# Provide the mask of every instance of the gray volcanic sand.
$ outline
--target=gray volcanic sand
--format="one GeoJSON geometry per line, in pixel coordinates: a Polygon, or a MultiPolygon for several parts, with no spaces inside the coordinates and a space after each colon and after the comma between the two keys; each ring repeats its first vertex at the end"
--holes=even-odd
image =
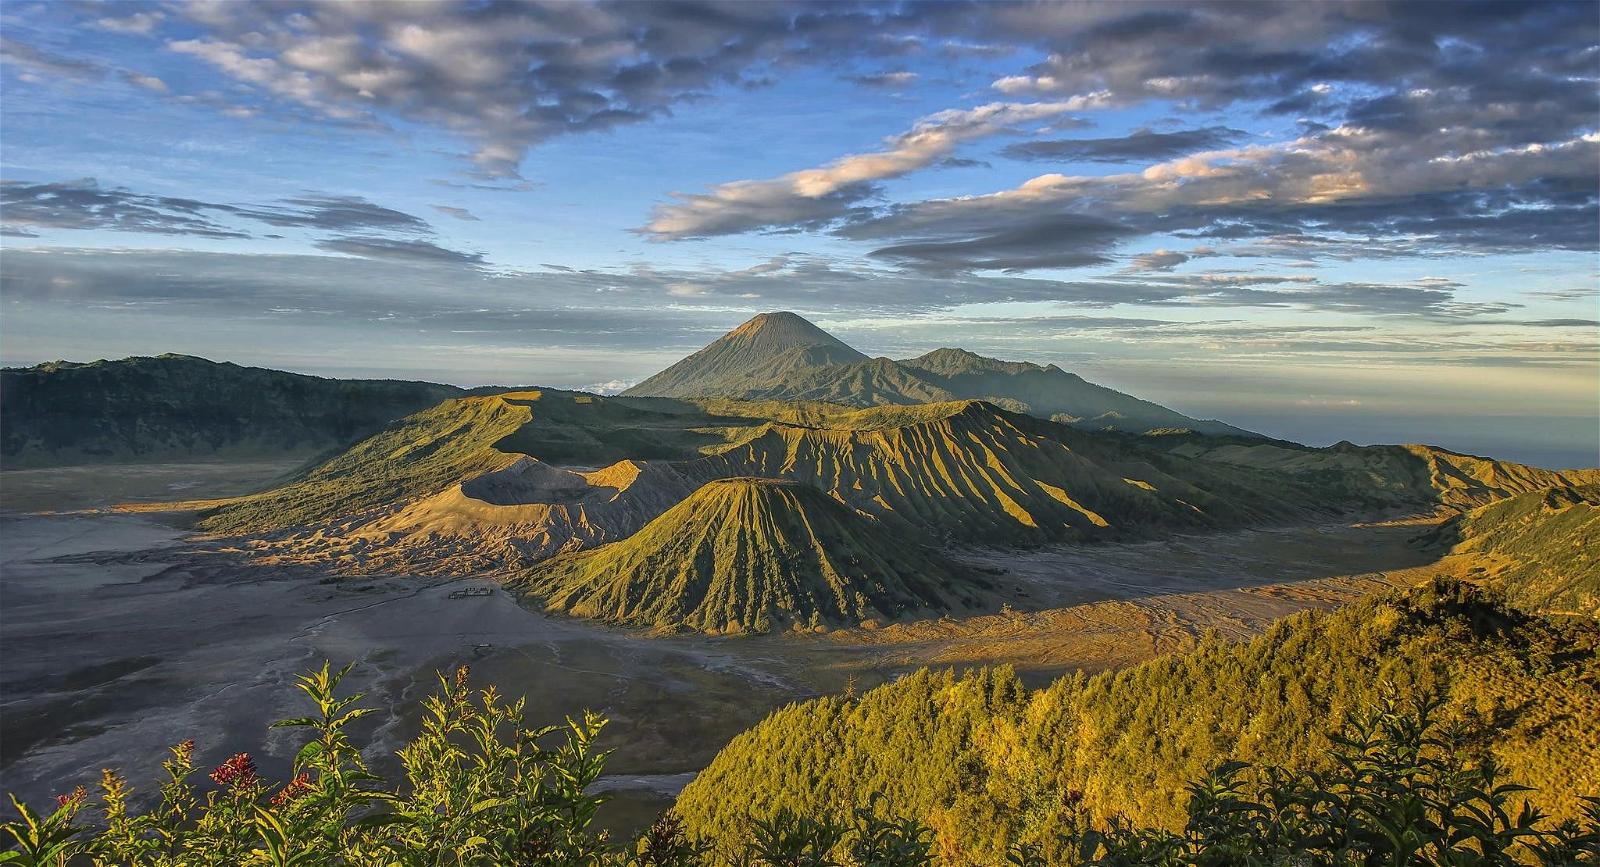
{"type": "MultiPolygon", "coordinates": [[[[347,687],[369,692],[366,705],[381,708],[355,734],[376,767],[394,775],[393,751],[418,730],[420,700],[435,688],[434,674],[470,662],[474,681],[528,699],[531,723],[554,722],[592,708],[612,720],[600,743],[614,751],[601,787],[616,799],[601,815],[620,832],[641,828],[732,737],[783,703],[852,685],[864,690],[921,665],[1014,664],[1035,684],[1067,671],[1116,667],[1189,646],[1207,628],[1243,637],[1296,610],[1327,607],[1418,579],[1432,557],[1407,543],[1421,528],[1415,525],[1332,525],[1178,538],[1152,543],[972,552],[958,558],[984,568],[1014,602],[1005,612],[808,636],[777,635],[735,639],[647,636],[530,611],[498,589],[490,596],[449,600],[450,590],[491,581],[438,582],[406,577],[332,581],[311,567],[262,566],[183,535],[181,515],[87,512],[43,515],[0,513],[0,787],[34,803],[97,779],[101,766],[118,767],[148,793],[169,745],[192,736],[206,769],[237,751],[251,751],[269,778],[283,779],[301,736],[267,723],[306,712],[292,678],[323,660],[358,663],[347,687]]],[[[226,495],[257,486],[293,467],[269,463],[246,467],[196,464],[5,472],[0,479],[6,509],[85,508],[120,499],[226,495]]]]}
{"type": "MultiPolygon", "coordinates": [[[[290,730],[267,731],[268,722],[306,712],[292,678],[326,659],[359,664],[347,684],[369,692],[368,705],[392,710],[370,716],[368,759],[394,770],[391,754],[418,729],[418,701],[435,687],[434,674],[470,662],[476,682],[528,697],[531,722],[554,722],[592,708],[612,718],[603,745],[616,749],[607,788],[672,793],[684,782],[676,776],[702,767],[727,739],[788,698],[810,692],[702,641],[650,640],[529,611],[498,590],[491,596],[449,600],[451,590],[484,582],[433,583],[396,579],[323,584],[315,573],[258,568],[186,548],[175,531],[137,514],[0,517],[0,599],[5,609],[0,651],[0,787],[33,802],[96,780],[101,766],[116,766],[149,791],[169,745],[195,737],[201,766],[209,767],[237,751],[251,751],[269,777],[283,779],[301,739],[290,730]]],[[[666,798],[659,793],[643,798],[659,810],[666,798]]]]}

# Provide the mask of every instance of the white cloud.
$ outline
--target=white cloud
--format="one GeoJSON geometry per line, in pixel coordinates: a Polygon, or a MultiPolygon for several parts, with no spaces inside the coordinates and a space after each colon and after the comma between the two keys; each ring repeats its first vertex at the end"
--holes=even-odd
{"type": "Polygon", "coordinates": [[[1008,131],[1013,126],[1106,105],[1107,94],[1095,93],[1052,103],[992,103],[974,108],[942,111],[920,119],[908,131],[887,139],[885,150],[843,157],[821,167],[793,172],[772,179],[734,181],[717,186],[705,194],[680,194],[678,202],[658,207],[644,231],[660,241],[741,232],[772,226],[817,225],[842,217],[852,205],[869,195],[871,183],[901,176],[928,167],[955,150],[962,143],[1008,131]]]}

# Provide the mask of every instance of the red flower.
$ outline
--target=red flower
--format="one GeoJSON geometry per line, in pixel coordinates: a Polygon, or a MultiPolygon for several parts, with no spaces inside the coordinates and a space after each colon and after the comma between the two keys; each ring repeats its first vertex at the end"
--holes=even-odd
{"type": "Polygon", "coordinates": [[[293,801],[309,792],[312,787],[310,776],[306,773],[300,773],[295,778],[270,800],[271,805],[280,807],[293,801]]]}
{"type": "Polygon", "coordinates": [[[213,781],[223,786],[249,787],[255,785],[258,781],[255,764],[248,753],[239,753],[230,758],[214,770],[210,776],[213,781]]]}
{"type": "Polygon", "coordinates": [[[70,808],[74,813],[87,799],[88,794],[86,789],[82,786],[78,786],[71,793],[58,795],[56,797],[56,801],[58,808],[70,808]]]}

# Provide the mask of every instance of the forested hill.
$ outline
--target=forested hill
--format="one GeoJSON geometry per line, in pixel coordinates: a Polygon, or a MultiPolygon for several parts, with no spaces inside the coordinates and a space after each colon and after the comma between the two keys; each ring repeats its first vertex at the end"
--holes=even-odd
{"type": "Polygon", "coordinates": [[[1121,814],[1137,825],[1182,826],[1188,783],[1228,758],[1313,769],[1328,760],[1329,733],[1387,689],[1408,697],[1437,690],[1450,713],[1481,731],[1474,748],[1497,759],[1508,777],[1541,790],[1530,797],[1560,818],[1578,815],[1580,797],[1600,790],[1600,622],[1534,617],[1503,606],[1465,585],[1442,583],[1362,602],[1336,612],[1297,614],[1246,644],[1208,638],[1195,651],[1092,677],[1070,675],[1039,691],[1027,691],[1008,669],[965,673],[922,671],[857,697],[828,697],[786,707],[730,743],[681,795],[677,808],[691,832],[719,837],[743,832],[748,822],[787,807],[803,814],[843,814],[880,796],[900,814],[933,827],[943,864],[1003,863],[1010,843],[1059,839],[1081,811],[1100,821],[1121,814]]]}
{"type": "Polygon", "coordinates": [[[0,371],[0,455],[8,467],[215,457],[303,455],[348,445],[400,418],[467,391],[454,386],[424,382],[389,380],[338,380],[239,365],[183,355],[165,355],[86,363],[57,362],[0,371]]]}

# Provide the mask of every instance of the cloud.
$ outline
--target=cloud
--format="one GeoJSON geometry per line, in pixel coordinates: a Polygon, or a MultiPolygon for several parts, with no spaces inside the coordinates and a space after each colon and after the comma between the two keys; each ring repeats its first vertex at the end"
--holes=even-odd
{"type": "Polygon", "coordinates": [[[321,240],[315,243],[317,248],[333,252],[370,259],[387,259],[431,263],[450,263],[476,266],[483,263],[483,256],[479,253],[465,253],[445,248],[427,240],[348,236],[321,240]]]}
{"type": "Polygon", "coordinates": [[[470,211],[464,208],[441,205],[434,205],[435,210],[463,221],[479,222],[481,220],[470,211]]]}
{"type": "Polygon", "coordinates": [[[170,89],[166,83],[160,78],[131,71],[124,71],[121,76],[127,83],[158,93],[168,93],[170,89]]]}
{"type": "Polygon", "coordinates": [[[824,166],[764,180],[742,180],[723,184],[704,194],[679,194],[675,203],[657,207],[643,232],[656,240],[674,240],[732,234],[770,228],[821,227],[841,219],[876,192],[875,183],[935,165],[962,143],[1006,132],[1017,125],[1042,120],[1098,104],[1101,97],[1092,95],[1047,103],[992,103],[971,109],[942,111],[920,119],[908,131],[890,138],[882,151],[843,157],[824,166]]]}
{"type": "Polygon", "coordinates": [[[92,178],[56,183],[32,183],[7,180],[0,182],[0,219],[9,235],[32,236],[37,229],[93,229],[217,238],[245,238],[247,234],[219,223],[212,217],[228,207],[185,198],[136,194],[122,189],[104,189],[92,178]]]}
{"type": "Polygon", "coordinates": [[[897,56],[913,44],[896,38],[928,30],[920,15],[877,4],[830,6],[783,2],[747,4],[601,2],[590,4],[462,4],[428,3],[281,4],[195,3],[178,9],[198,33],[167,43],[170,50],[199,59],[248,88],[317,117],[382,126],[394,119],[450,130],[473,142],[471,160],[485,178],[515,178],[527,149],[557,136],[603,131],[664,116],[678,103],[701,97],[719,87],[750,86],[769,79],[772,69],[796,65],[897,56]]]}
{"type": "Polygon", "coordinates": [[[21,66],[30,73],[78,81],[99,80],[106,74],[106,67],[93,61],[59,55],[16,40],[8,37],[0,36],[0,59],[21,66]]]}
{"type": "Polygon", "coordinates": [[[637,384],[636,380],[613,379],[607,381],[580,386],[576,390],[583,391],[606,396],[615,395],[627,390],[637,384]]]}
{"type": "Polygon", "coordinates": [[[354,196],[311,193],[263,204],[235,204],[144,194],[121,188],[104,188],[93,178],[51,183],[0,180],[0,224],[6,234],[16,237],[37,237],[38,229],[91,229],[223,239],[249,238],[248,223],[338,234],[315,242],[319,249],[371,258],[392,258],[477,265],[483,262],[482,254],[453,251],[420,237],[432,235],[433,227],[422,218],[354,196]],[[400,238],[380,237],[373,233],[409,236],[400,238]]]}
{"type": "Polygon", "coordinates": [[[148,36],[154,31],[158,24],[165,20],[165,13],[158,11],[143,11],[120,17],[103,17],[91,22],[98,29],[121,34],[148,36]]]}
{"type": "Polygon", "coordinates": [[[1266,240],[1302,258],[1329,255],[1429,255],[1558,249],[1593,250],[1600,226],[1595,189],[1600,185],[1600,137],[1587,133],[1571,139],[1450,155],[1441,141],[1358,128],[1340,127],[1286,142],[1204,152],[1151,165],[1141,171],[1099,176],[1041,175],[1011,189],[989,194],[900,205],[841,225],[835,232],[851,239],[916,238],[918,244],[965,242],[986,232],[1006,231],[1008,237],[1037,237],[1048,244],[1047,227],[1073,215],[1094,214],[1096,219],[1119,222],[1131,233],[1171,233],[1189,237],[1266,240]]]}
{"type": "Polygon", "coordinates": [[[1197,151],[1212,150],[1225,146],[1245,136],[1243,131],[1220,126],[1213,126],[1165,133],[1142,129],[1125,136],[1105,138],[1043,140],[1013,143],[1000,151],[1003,155],[1018,159],[1070,162],[1077,161],[1116,163],[1165,160],[1197,151]]]}
{"type": "Polygon", "coordinates": [[[899,262],[930,271],[969,270],[1001,270],[1014,271],[1044,268],[1070,268],[1101,264],[1109,260],[1105,251],[1131,231],[1119,224],[1084,215],[1062,214],[1052,218],[969,238],[901,244],[872,250],[871,256],[899,262]]]}
{"type": "Polygon", "coordinates": [[[281,204],[262,206],[231,206],[234,213],[279,227],[298,227],[336,231],[377,230],[426,233],[432,228],[425,220],[410,214],[375,204],[359,196],[306,195],[283,200],[281,204]]]}
{"type": "Polygon", "coordinates": [[[858,85],[866,87],[890,89],[904,89],[919,79],[918,73],[907,71],[893,71],[870,74],[847,76],[845,80],[858,85]]]}
{"type": "Polygon", "coordinates": [[[1148,253],[1136,255],[1127,270],[1131,272],[1140,271],[1170,271],[1178,265],[1190,261],[1191,255],[1183,252],[1159,249],[1148,253]]]}

